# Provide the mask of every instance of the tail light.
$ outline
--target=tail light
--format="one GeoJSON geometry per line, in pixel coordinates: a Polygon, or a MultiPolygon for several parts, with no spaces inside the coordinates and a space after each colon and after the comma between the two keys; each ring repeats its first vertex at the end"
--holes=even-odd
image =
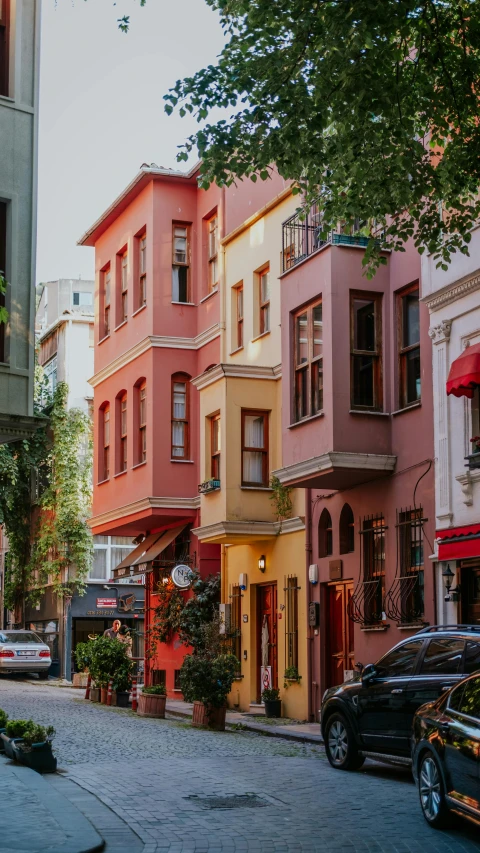
{"type": "Polygon", "coordinates": [[[0,650],[0,658],[14,658],[15,656],[14,652],[11,650],[0,650]]]}
{"type": "Polygon", "coordinates": [[[44,658],[50,657],[50,650],[41,650],[39,653],[39,657],[44,658]]]}

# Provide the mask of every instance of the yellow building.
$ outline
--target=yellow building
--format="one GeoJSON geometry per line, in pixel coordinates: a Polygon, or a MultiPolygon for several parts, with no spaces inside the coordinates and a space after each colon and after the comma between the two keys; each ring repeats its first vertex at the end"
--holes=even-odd
{"type": "Polygon", "coordinates": [[[281,381],[280,276],[282,222],[297,209],[295,198],[286,190],[223,239],[222,288],[222,362],[192,381],[200,393],[200,423],[201,469],[205,481],[201,487],[201,527],[194,531],[201,541],[222,544],[222,601],[226,606],[226,616],[235,634],[235,651],[242,667],[230,696],[230,706],[246,711],[261,701],[262,685],[279,686],[283,715],[298,719],[307,719],[307,590],[305,561],[304,490],[291,490],[292,507],[286,518],[278,522],[274,490],[271,486],[271,472],[282,467],[281,448],[281,381]],[[299,674],[300,678],[285,679],[286,675],[299,674]]]}

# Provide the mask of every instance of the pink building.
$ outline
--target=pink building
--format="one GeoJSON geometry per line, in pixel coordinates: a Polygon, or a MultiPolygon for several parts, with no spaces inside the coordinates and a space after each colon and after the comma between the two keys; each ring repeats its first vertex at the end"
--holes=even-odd
{"type": "Polygon", "coordinates": [[[371,282],[362,274],[363,236],[334,233],[323,243],[316,210],[312,209],[305,223],[296,214],[283,224],[282,327],[283,422],[283,468],[276,472],[282,484],[306,488],[306,537],[308,584],[310,717],[316,719],[324,689],[343,681],[356,662],[372,663],[405,635],[434,620],[434,570],[431,558],[434,548],[434,495],[432,374],[428,311],[419,301],[420,258],[411,247],[405,254],[391,254],[371,282]]]}

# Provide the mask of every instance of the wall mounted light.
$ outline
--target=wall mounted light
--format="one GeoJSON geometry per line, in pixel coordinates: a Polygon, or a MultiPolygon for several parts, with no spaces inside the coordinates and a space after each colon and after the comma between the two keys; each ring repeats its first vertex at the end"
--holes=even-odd
{"type": "Polygon", "coordinates": [[[239,576],[239,586],[242,591],[246,591],[248,583],[248,578],[246,573],[241,573],[239,576]]]}
{"type": "Polygon", "coordinates": [[[451,590],[451,600],[458,603],[461,599],[461,585],[457,583],[456,587],[451,590]]]}
{"type": "Polygon", "coordinates": [[[266,569],[266,560],[265,555],[261,555],[259,558],[258,563],[258,567],[261,572],[264,573],[266,569]]]}
{"type": "Polygon", "coordinates": [[[309,567],[309,582],[313,585],[314,585],[318,583],[318,565],[316,564],[311,564],[309,567]]]}
{"type": "Polygon", "coordinates": [[[442,575],[446,592],[445,601],[447,602],[452,600],[450,594],[451,589],[453,580],[455,576],[451,570],[449,564],[447,563],[445,568],[442,573],[442,575]]]}

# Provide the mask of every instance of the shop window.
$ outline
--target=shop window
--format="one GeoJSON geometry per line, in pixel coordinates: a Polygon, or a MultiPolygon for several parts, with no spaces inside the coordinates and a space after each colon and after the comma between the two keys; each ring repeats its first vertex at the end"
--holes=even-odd
{"type": "Polygon", "coordinates": [[[347,502],[343,507],[340,516],[339,530],[340,546],[340,552],[341,554],[354,552],[355,548],[355,540],[354,517],[353,512],[349,504],[347,502]]]}
{"type": "Polygon", "coordinates": [[[190,230],[189,226],[176,224],[174,222],[172,240],[173,248],[172,271],[172,302],[188,303],[190,299],[189,289],[190,291],[190,230]]]}
{"type": "Polygon", "coordinates": [[[295,422],[314,415],[323,410],[323,337],[322,302],[317,303],[303,310],[294,317],[294,418],[295,422]]]}
{"type": "Polygon", "coordinates": [[[242,410],[242,485],[268,487],[269,481],[268,436],[268,412],[242,410]]]}
{"type": "Polygon", "coordinates": [[[171,459],[188,459],[189,455],[189,396],[188,392],[189,378],[184,374],[175,374],[172,378],[172,393],[171,448],[171,459]]]}
{"type": "Polygon", "coordinates": [[[419,289],[416,285],[403,292],[397,297],[399,368],[400,392],[399,407],[404,408],[420,400],[421,396],[420,334],[419,297],[419,289]]]}
{"type": "Polygon", "coordinates": [[[380,294],[371,294],[353,293],[351,297],[351,402],[352,408],[370,410],[381,411],[383,406],[382,379],[382,345],[381,322],[382,298],[380,294]]]}
{"type": "Polygon", "coordinates": [[[300,588],[296,576],[288,576],[284,589],[285,597],[285,657],[286,669],[295,668],[298,672],[298,592],[300,588]]]}
{"type": "Polygon", "coordinates": [[[210,422],[211,452],[210,477],[215,480],[220,480],[220,469],[221,447],[221,419],[219,413],[209,418],[210,422]]]}
{"type": "Polygon", "coordinates": [[[333,552],[333,532],[331,515],[326,508],[322,511],[319,522],[318,533],[319,540],[318,543],[319,553],[319,557],[324,557],[331,556],[333,552]]]}
{"type": "Polygon", "coordinates": [[[10,0],[0,0],[0,95],[9,96],[9,65],[10,19],[10,0]]]}
{"type": "Polygon", "coordinates": [[[218,267],[218,217],[216,213],[207,223],[208,231],[208,292],[211,292],[218,287],[219,280],[218,267]]]}
{"type": "Polygon", "coordinates": [[[31,622],[29,625],[29,630],[34,632],[43,642],[47,644],[50,650],[52,660],[58,660],[59,656],[59,624],[58,620],[41,620],[43,621],[31,622]]]}

